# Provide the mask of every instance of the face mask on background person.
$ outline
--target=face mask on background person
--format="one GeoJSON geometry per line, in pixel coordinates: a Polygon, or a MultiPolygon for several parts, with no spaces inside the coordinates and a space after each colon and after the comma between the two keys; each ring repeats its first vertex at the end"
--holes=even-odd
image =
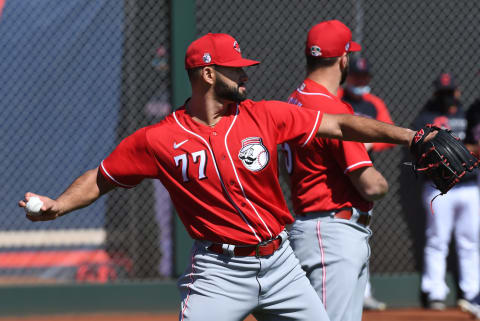
{"type": "Polygon", "coordinates": [[[361,96],[364,94],[370,93],[371,89],[371,87],[367,85],[365,86],[359,86],[347,85],[347,90],[353,94],[357,96],[361,96]]]}

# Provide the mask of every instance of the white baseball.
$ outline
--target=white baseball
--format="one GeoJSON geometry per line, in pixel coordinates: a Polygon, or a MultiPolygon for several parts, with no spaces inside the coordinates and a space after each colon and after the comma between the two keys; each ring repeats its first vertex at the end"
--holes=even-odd
{"type": "Polygon", "coordinates": [[[34,196],[32,197],[30,197],[30,198],[26,205],[25,210],[28,214],[38,215],[41,213],[41,209],[43,205],[43,203],[38,197],[34,196]]]}

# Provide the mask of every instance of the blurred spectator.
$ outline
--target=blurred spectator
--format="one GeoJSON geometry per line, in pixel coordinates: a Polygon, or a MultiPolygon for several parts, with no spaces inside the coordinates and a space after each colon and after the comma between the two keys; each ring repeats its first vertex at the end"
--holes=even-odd
{"type": "MultiPolygon", "coordinates": [[[[475,173],[467,173],[458,184],[446,194],[433,200],[439,193],[428,180],[424,182],[423,191],[423,203],[426,214],[426,242],[424,250],[424,266],[421,283],[421,288],[426,297],[426,308],[441,310],[445,309],[445,300],[449,290],[446,284],[445,279],[450,238],[453,232],[458,260],[460,300],[457,302],[460,306],[470,303],[477,294],[479,289],[479,206],[480,198],[475,173]]],[[[460,100],[460,91],[451,74],[443,73],[434,82],[434,93],[416,119],[414,123],[414,129],[418,129],[430,123],[442,128],[450,129],[454,135],[463,140],[466,136],[467,122],[460,100]]]]}
{"type": "MultiPolygon", "coordinates": [[[[372,118],[388,123],[393,124],[393,123],[388,110],[383,100],[377,96],[370,93],[372,88],[369,85],[372,78],[372,75],[369,64],[365,58],[357,57],[359,58],[352,57],[349,66],[349,72],[344,90],[339,91],[338,96],[350,104],[353,108],[356,115],[372,118]]],[[[368,151],[381,151],[395,146],[394,145],[383,143],[367,143],[366,146],[368,151]]]]}
{"type": "Polygon", "coordinates": [[[467,125],[467,129],[466,136],[464,142],[471,152],[472,151],[479,158],[480,136],[480,98],[477,98],[467,111],[466,113],[467,125]]]}
{"type": "MultiPolygon", "coordinates": [[[[469,150],[479,157],[480,137],[480,98],[477,98],[468,110],[466,114],[467,124],[467,129],[466,136],[464,141],[469,150]]],[[[480,319],[480,295],[477,294],[476,298],[470,301],[464,299],[460,299],[458,303],[462,310],[468,312],[474,316],[478,319],[480,319]]]]}
{"type": "MultiPolygon", "coordinates": [[[[392,124],[393,122],[384,101],[380,98],[370,93],[371,89],[369,85],[372,78],[371,69],[366,59],[361,57],[351,57],[349,68],[349,73],[346,80],[346,84],[344,90],[339,92],[339,97],[351,105],[355,114],[375,119],[392,124]]],[[[373,297],[370,280],[368,280],[364,295],[364,309],[371,310],[382,310],[386,309],[386,303],[380,301],[373,297]]],[[[372,152],[377,152],[396,146],[391,144],[381,143],[366,143],[365,146],[372,159],[372,152]]]]}

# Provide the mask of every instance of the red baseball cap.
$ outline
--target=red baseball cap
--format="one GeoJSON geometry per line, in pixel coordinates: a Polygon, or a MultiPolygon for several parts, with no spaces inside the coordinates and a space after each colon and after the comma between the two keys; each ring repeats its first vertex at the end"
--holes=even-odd
{"type": "Polygon", "coordinates": [[[312,56],[325,58],[332,57],[340,57],[346,52],[361,51],[361,46],[352,40],[352,34],[349,28],[341,22],[337,20],[328,20],[320,23],[312,27],[308,33],[306,45],[306,54],[312,56]]]}
{"type": "Polygon", "coordinates": [[[255,65],[261,63],[258,61],[242,58],[241,51],[237,41],[230,35],[222,33],[209,33],[191,43],[187,49],[185,59],[185,68],[188,69],[210,65],[215,65],[231,67],[243,67],[255,65]]]}
{"type": "Polygon", "coordinates": [[[435,90],[439,91],[444,90],[455,90],[457,87],[457,85],[454,78],[452,74],[448,73],[442,73],[435,79],[434,84],[435,90]]]}

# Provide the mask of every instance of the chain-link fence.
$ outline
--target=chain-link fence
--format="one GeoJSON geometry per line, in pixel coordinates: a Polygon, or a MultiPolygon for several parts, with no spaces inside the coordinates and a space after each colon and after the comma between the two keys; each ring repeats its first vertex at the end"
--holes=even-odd
{"type": "MultiPolygon", "coordinates": [[[[285,100],[292,91],[300,85],[305,76],[304,46],[309,28],[322,20],[339,19],[352,29],[354,40],[360,42],[363,48],[361,54],[368,59],[373,70],[372,92],[384,99],[395,123],[404,126],[409,126],[433,91],[432,82],[440,73],[445,71],[453,73],[459,82],[464,104],[468,106],[478,95],[477,89],[480,82],[478,74],[480,66],[474,57],[480,46],[475,39],[475,31],[479,24],[477,16],[480,12],[480,4],[474,1],[379,1],[369,0],[319,1],[255,1],[211,1],[197,1],[197,30],[199,36],[208,32],[224,32],[232,34],[240,44],[244,54],[262,62],[259,67],[248,68],[250,97],[255,100],[264,99],[285,100]]],[[[424,214],[420,204],[420,190],[410,168],[402,166],[405,151],[398,147],[374,154],[375,165],[386,177],[390,185],[389,193],[385,198],[376,203],[374,210],[371,267],[372,273],[408,272],[421,270],[423,250],[424,214]]]]}
{"type": "MultiPolygon", "coordinates": [[[[3,152],[0,160],[3,169],[1,190],[6,205],[0,228],[0,277],[6,281],[31,282],[140,280],[171,276],[173,272],[173,217],[168,195],[157,181],[146,181],[133,190],[117,190],[88,207],[53,222],[29,223],[15,204],[27,190],[56,197],[81,173],[98,165],[121,139],[140,127],[156,122],[171,111],[171,2],[164,0],[132,0],[0,1],[0,142],[3,152]]],[[[373,69],[372,92],[384,99],[395,122],[407,127],[431,94],[433,79],[442,71],[452,72],[460,84],[464,105],[468,106],[477,95],[479,65],[475,58],[480,46],[475,37],[479,24],[480,4],[475,1],[392,1],[356,0],[322,1],[232,1],[208,0],[195,3],[197,36],[210,32],[227,32],[237,39],[245,56],[262,61],[259,66],[248,68],[250,97],[255,100],[270,99],[284,100],[302,81],[305,75],[303,50],[308,28],[322,20],[336,18],[347,24],[363,47],[362,55],[368,59],[373,69]]],[[[375,205],[374,212],[372,250],[372,273],[418,272],[422,262],[424,214],[420,207],[418,184],[408,168],[402,167],[405,151],[397,147],[375,155],[375,164],[390,182],[389,194],[375,205]]]]}
{"type": "Polygon", "coordinates": [[[169,3],[165,1],[124,1],[110,0],[88,1],[82,0],[52,1],[1,1],[3,9],[0,24],[0,97],[2,160],[2,191],[6,205],[0,229],[0,275],[6,280],[42,282],[75,281],[103,282],[124,279],[158,278],[172,274],[171,207],[168,195],[160,183],[145,180],[138,188],[131,190],[118,189],[89,207],[55,221],[32,224],[14,204],[25,192],[30,191],[56,197],[78,176],[86,170],[98,166],[120,140],[141,127],[158,121],[171,111],[169,61],[169,3]]]}

